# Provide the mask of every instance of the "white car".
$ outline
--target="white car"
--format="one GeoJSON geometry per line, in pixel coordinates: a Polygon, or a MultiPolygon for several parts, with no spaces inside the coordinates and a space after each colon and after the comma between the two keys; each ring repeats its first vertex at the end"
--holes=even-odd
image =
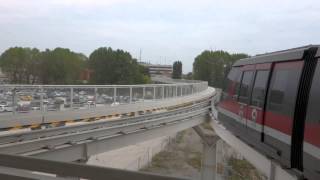
{"type": "Polygon", "coordinates": [[[12,106],[4,105],[0,105],[0,112],[12,112],[13,108],[12,106]]]}

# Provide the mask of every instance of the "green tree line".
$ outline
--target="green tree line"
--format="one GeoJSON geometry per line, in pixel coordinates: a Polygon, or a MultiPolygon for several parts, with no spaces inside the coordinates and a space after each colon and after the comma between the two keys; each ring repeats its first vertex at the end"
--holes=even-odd
{"type": "Polygon", "coordinates": [[[93,51],[88,58],[83,53],[77,53],[65,48],[56,48],[52,50],[48,49],[41,51],[35,48],[12,47],[3,52],[0,57],[0,67],[3,73],[7,75],[9,83],[20,84],[79,84],[83,83],[80,78],[85,69],[89,69],[91,73],[91,77],[88,83],[93,84],[127,84],[150,83],[150,77],[148,71],[142,66],[138,64],[136,59],[133,58],[129,53],[122,50],[114,50],[110,48],[99,48],[93,51]]]}
{"type": "Polygon", "coordinates": [[[223,86],[224,80],[231,68],[233,63],[237,60],[249,57],[247,54],[241,53],[231,54],[225,51],[213,51],[205,50],[199,55],[195,58],[193,65],[193,74],[192,72],[193,79],[198,80],[202,80],[207,81],[210,86],[222,88],[223,86]]]}
{"type": "Polygon", "coordinates": [[[91,83],[98,84],[138,84],[149,83],[151,80],[147,69],[144,67],[138,64],[136,59],[132,58],[133,57],[129,53],[122,50],[112,50],[111,48],[107,48],[103,47],[96,50],[92,53],[89,57],[88,65],[90,69],[94,70],[91,79],[91,83]]]}

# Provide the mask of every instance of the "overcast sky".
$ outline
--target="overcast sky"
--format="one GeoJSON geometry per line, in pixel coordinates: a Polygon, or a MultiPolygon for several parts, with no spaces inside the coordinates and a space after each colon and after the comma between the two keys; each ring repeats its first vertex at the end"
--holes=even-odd
{"type": "Polygon", "coordinates": [[[139,49],[142,49],[142,60],[154,63],[171,63],[176,60],[182,60],[184,72],[192,71],[192,64],[196,56],[206,49],[217,50],[224,50],[234,53],[247,53],[251,55],[310,44],[320,44],[320,0],[313,0],[197,0],[191,1],[183,0],[45,0],[0,0],[0,53],[12,46],[35,47],[42,50],[46,48],[65,47],[77,52],[82,52],[88,55],[96,48],[104,46],[123,49],[130,52],[134,57],[139,58],[139,49]]]}

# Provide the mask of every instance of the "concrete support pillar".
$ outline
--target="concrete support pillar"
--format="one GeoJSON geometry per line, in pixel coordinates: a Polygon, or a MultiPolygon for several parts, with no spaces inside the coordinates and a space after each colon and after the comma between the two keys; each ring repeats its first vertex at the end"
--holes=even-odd
{"type": "Polygon", "coordinates": [[[216,167],[216,179],[214,180],[224,180],[225,174],[226,172],[223,159],[223,150],[224,152],[223,146],[224,148],[223,144],[224,142],[220,139],[218,139],[216,143],[216,163],[215,161],[216,167]]]}
{"type": "Polygon", "coordinates": [[[207,133],[199,126],[195,126],[197,127],[193,127],[193,128],[197,134],[201,137],[203,145],[202,168],[201,166],[201,180],[217,180],[217,167],[216,165],[217,159],[221,159],[221,157],[217,157],[218,154],[219,156],[219,152],[217,155],[217,150],[216,148],[217,142],[219,139],[219,137],[212,133],[207,133]]]}
{"type": "Polygon", "coordinates": [[[203,154],[202,159],[201,176],[201,180],[217,180],[215,179],[216,175],[216,148],[215,144],[211,145],[207,144],[208,143],[203,143],[203,154]]]}

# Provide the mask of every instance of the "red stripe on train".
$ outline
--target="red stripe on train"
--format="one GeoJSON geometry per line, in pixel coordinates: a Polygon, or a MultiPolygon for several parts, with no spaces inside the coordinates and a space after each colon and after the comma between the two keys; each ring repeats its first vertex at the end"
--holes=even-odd
{"type": "MultiPolygon", "coordinates": [[[[290,136],[291,136],[292,132],[293,119],[291,117],[283,115],[278,114],[273,112],[267,111],[265,114],[265,121],[264,125],[268,127],[272,128],[290,136]]],[[[320,125],[317,123],[306,123],[305,128],[304,140],[309,143],[314,145],[320,148],[320,125]]],[[[229,101],[224,101],[218,104],[220,105],[218,106],[233,113],[238,115],[239,111],[239,104],[234,102],[233,100],[227,100],[229,101]]],[[[262,120],[259,116],[257,123],[261,125],[263,125],[262,120]]],[[[249,113],[245,118],[249,118],[249,113]]],[[[259,114],[261,117],[260,113],[263,114],[262,110],[259,114]]]]}
{"type": "Polygon", "coordinates": [[[320,124],[318,123],[306,123],[305,126],[305,130],[304,137],[305,141],[316,146],[320,148],[320,124]]]}

